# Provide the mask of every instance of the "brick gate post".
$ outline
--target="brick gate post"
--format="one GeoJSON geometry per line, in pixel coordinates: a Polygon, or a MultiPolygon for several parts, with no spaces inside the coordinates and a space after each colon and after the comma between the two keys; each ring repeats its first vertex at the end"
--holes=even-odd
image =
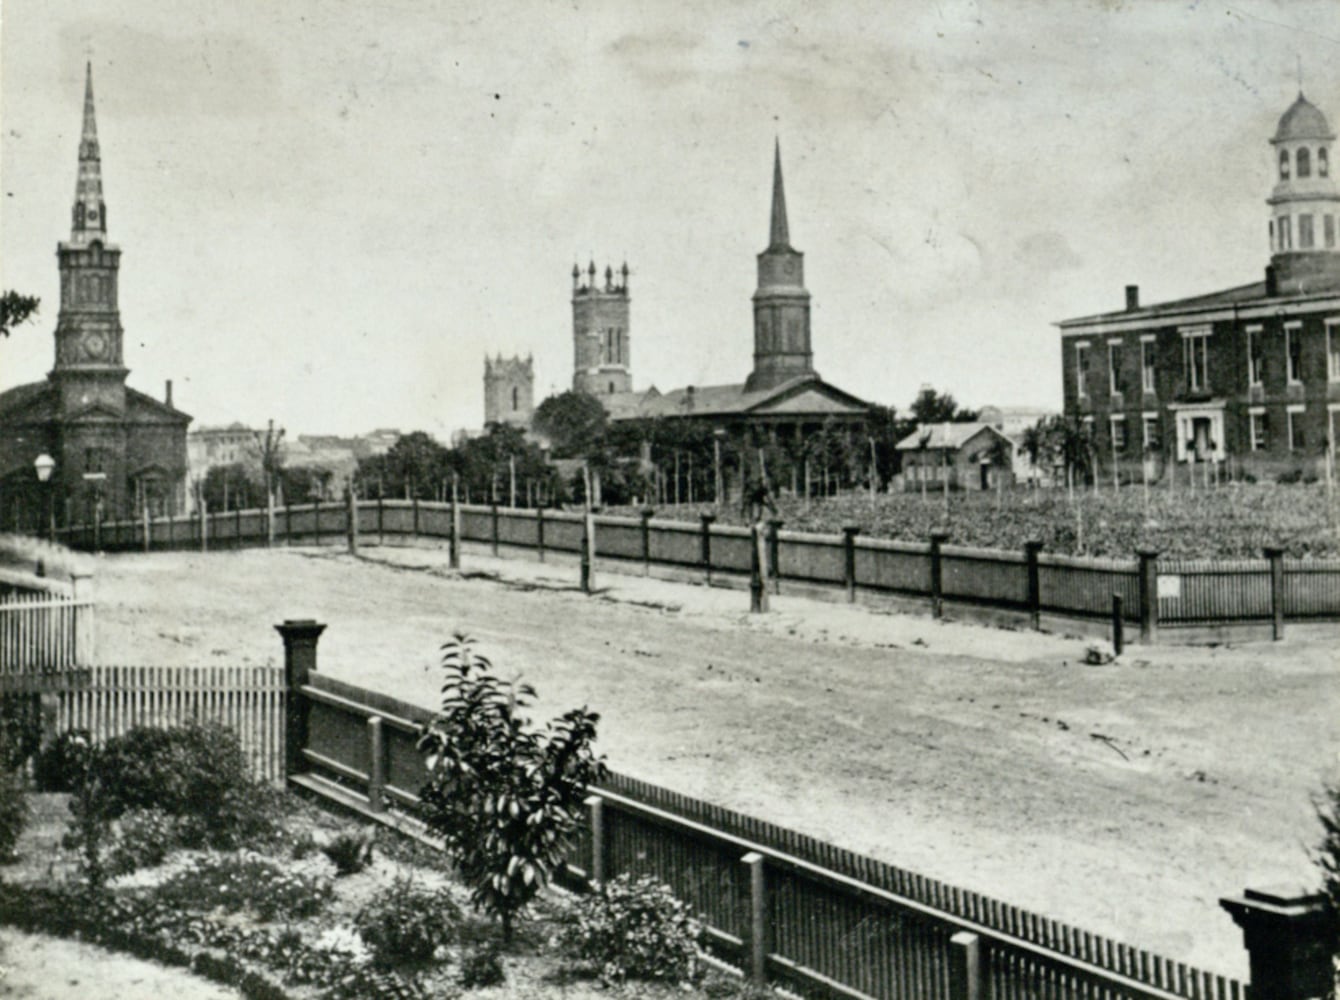
{"type": "Polygon", "coordinates": [[[1306,1000],[1330,995],[1333,982],[1334,923],[1323,894],[1292,887],[1272,887],[1264,889],[1247,889],[1241,896],[1222,898],[1220,904],[1241,928],[1250,963],[1250,981],[1253,1000],[1306,1000]]]}
{"type": "Polygon", "coordinates": [[[288,620],[275,627],[283,639],[285,655],[285,672],[287,692],[285,728],[285,775],[291,775],[306,770],[303,752],[307,742],[309,706],[301,691],[317,668],[317,643],[326,626],[313,620],[288,620]]]}

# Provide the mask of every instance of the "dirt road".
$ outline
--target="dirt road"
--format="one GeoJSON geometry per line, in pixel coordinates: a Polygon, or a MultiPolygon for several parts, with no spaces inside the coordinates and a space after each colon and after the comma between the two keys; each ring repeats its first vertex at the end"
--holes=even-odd
{"type": "Polygon", "coordinates": [[[468,576],[453,576],[438,550],[371,548],[360,561],[326,550],[104,557],[98,564],[100,658],[106,663],[281,663],[282,650],[272,625],[284,618],[314,617],[330,625],[319,646],[321,671],[432,706],[438,687],[436,648],[458,627],[475,635],[503,673],[520,674],[538,688],[546,714],[584,703],[603,713],[600,744],[616,769],[801,830],[923,873],[1215,971],[1246,977],[1240,933],[1216,901],[1251,884],[1316,882],[1307,851],[1319,836],[1309,797],[1340,771],[1340,673],[1330,633],[1296,634],[1283,643],[1212,649],[1134,648],[1115,666],[1082,666],[1083,640],[948,623],[790,597],[776,597],[769,616],[749,616],[742,592],[603,574],[604,595],[589,598],[572,589],[573,568],[467,555],[468,576]]]}

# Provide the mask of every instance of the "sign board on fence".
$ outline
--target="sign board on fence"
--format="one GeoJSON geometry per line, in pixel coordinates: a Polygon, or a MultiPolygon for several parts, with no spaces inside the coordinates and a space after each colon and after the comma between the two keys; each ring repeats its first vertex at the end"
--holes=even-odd
{"type": "Polygon", "coordinates": [[[1180,599],[1181,595],[1181,580],[1179,575],[1162,575],[1158,576],[1157,595],[1159,599],[1169,598],[1180,599]]]}

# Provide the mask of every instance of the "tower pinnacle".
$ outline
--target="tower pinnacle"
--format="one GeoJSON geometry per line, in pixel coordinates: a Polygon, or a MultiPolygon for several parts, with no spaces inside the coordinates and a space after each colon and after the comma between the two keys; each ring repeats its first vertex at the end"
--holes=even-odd
{"type": "Polygon", "coordinates": [[[95,240],[106,240],[106,213],[102,190],[99,143],[97,136],[91,67],[89,62],[86,66],[86,80],[82,131],[79,149],[77,182],[73,210],[71,245],[86,246],[95,240]]]}
{"type": "Polygon", "coordinates": [[[774,176],[769,249],[789,247],[789,236],[781,162],[779,139],[775,139],[774,176]]]}

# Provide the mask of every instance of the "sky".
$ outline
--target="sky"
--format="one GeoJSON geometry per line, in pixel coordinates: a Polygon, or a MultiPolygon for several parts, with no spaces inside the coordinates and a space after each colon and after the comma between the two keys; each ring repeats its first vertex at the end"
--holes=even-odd
{"type": "Polygon", "coordinates": [[[1060,407],[1059,319],[1121,308],[1128,283],[1149,303],[1259,280],[1268,258],[1265,199],[1273,182],[1268,137],[1300,87],[1335,122],[1340,116],[1340,1],[1181,3],[1146,0],[736,3],[724,0],[445,3],[428,0],[173,0],[0,0],[0,286],[41,296],[41,316],[0,343],[0,388],[42,378],[51,366],[58,295],[55,243],[69,236],[86,61],[92,61],[110,238],[123,249],[120,300],[130,385],[157,396],[173,378],[175,402],[201,425],[274,420],[292,434],[424,429],[439,436],[481,424],[484,355],[534,355],[537,401],[571,384],[571,266],[629,264],[634,387],[740,382],[750,370],[755,256],[767,243],[774,139],[781,143],[792,244],[805,253],[816,369],[828,381],[869,401],[905,407],[924,383],[952,393],[961,403],[1060,407]]]}

